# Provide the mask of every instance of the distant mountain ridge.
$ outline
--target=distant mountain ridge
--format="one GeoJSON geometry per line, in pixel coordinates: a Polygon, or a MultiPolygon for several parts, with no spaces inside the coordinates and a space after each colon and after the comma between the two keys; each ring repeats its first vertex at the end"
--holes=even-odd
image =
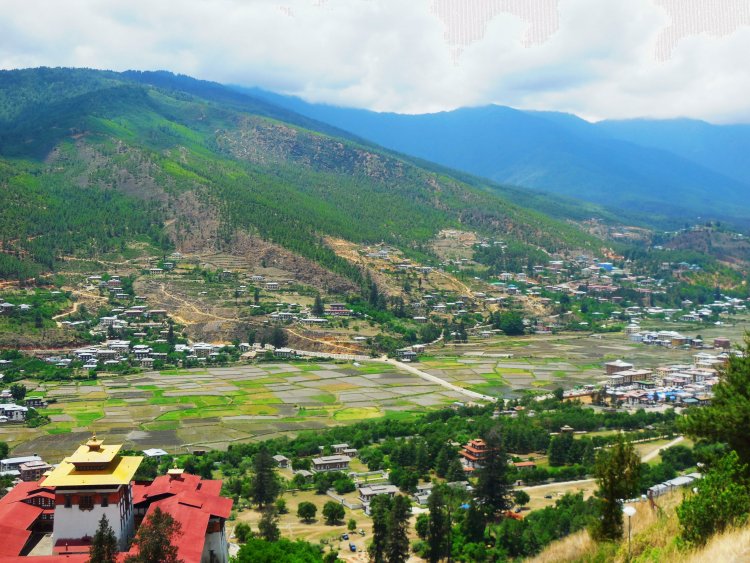
{"type": "Polygon", "coordinates": [[[254,89],[256,95],[389,148],[502,183],[512,184],[585,200],[629,213],[645,214],[659,221],[692,221],[700,219],[725,219],[750,226],[750,163],[744,156],[750,149],[750,126],[716,126],[692,120],[647,120],[588,122],[573,115],[553,112],[523,111],[501,106],[466,108],[433,114],[411,115],[384,113],[307,103],[302,100],[254,89]]]}

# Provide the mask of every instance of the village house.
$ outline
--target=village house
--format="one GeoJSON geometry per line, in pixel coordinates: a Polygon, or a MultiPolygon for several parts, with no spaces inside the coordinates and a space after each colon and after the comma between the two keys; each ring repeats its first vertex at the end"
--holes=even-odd
{"type": "Polygon", "coordinates": [[[169,455],[166,451],[160,448],[151,448],[142,451],[145,457],[158,459],[157,460],[160,462],[169,455]]]}
{"type": "Polygon", "coordinates": [[[38,461],[30,461],[23,463],[19,466],[20,479],[25,482],[33,481],[37,481],[48,471],[52,469],[52,465],[40,460],[38,461]]]}
{"type": "Polygon", "coordinates": [[[352,312],[351,310],[347,308],[345,304],[341,303],[331,303],[325,310],[325,314],[333,316],[350,316],[352,312]]]}
{"type": "Polygon", "coordinates": [[[278,348],[274,350],[274,356],[280,358],[293,358],[295,355],[295,350],[288,348],[278,348]]]}
{"type": "Polygon", "coordinates": [[[349,469],[349,464],[351,460],[348,456],[342,455],[333,455],[329,456],[324,456],[312,459],[312,468],[314,472],[345,471],[349,469]]]}
{"type": "Polygon", "coordinates": [[[384,495],[391,497],[395,496],[399,489],[395,486],[390,484],[384,484],[382,485],[372,485],[359,488],[359,498],[365,506],[366,511],[375,496],[384,495]]]}
{"type": "Polygon", "coordinates": [[[645,381],[651,379],[653,374],[652,370],[640,369],[629,369],[627,370],[619,371],[611,375],[607,379],[607,384],[611,387],[615,387],[625,385],[630,385],[640,381],[645,381]]]}
{"type": "Polygon", "coordinates": [[[409,362],[416,360],[417,356],[416,352],[410,349],[404,350],[398,350],[397,355],[401,360],[409,362]]]}
{"type": "Polygon", "coordinates": [[[4,417],[9,422],[25,422],[28,412],[28,407],[9,403],[0,404],[0,417],[4,417]]]}
{"type": "Polygon", "coordinates": [[[614,361],[605,363],[605,369],[606,375],[611,375],[621,371],[632,369],[634,365],[619,359],[614,361]]]}
{"type": "Polygon", "coordinates": [[[32,455],[30,456],[26,456],[7,458],[0,461],[0,474],[16,473],[16,475],[20,475],[20,466],[25,463],[36,462],[41,462],[43,461],[41,457],[37,455],[32,455]]]}
{"type": "Polygon", "coordinates": [[[45,401],[43,397],[35,396],[30,396],[25,398],[25,402],[26,406],[34,408],[43,408],[47,406],[47,402],[45,401]]]}
{"type": "Polygon", "coordinates": [[[416,485],[416,491],[413,496],[416,503],[422,506],[426,506],[430,495],[431,495],[434,483],[424,483],[416,485]]]}
{"type": "Polygon", "coordinates": [[[279,454],[273,456],[273,459],[276,463],[279,468],[285,469],[290,467],[290,461],[286,456],[279,454]]]}

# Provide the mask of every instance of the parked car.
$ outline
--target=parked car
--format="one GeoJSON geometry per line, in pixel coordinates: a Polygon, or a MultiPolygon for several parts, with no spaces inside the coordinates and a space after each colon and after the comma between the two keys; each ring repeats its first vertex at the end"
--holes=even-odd
{"type": "Polygon", "coordinates": [[[341,539],[344,540],[349,540],[349,535],[346,533],[345,533],[341,535],[341,539]]]}
{"type": "Polygon", "coordinates": [[[353,543],[349,543],[349,548],[351,552],[356,552],[357,550],[357,546],[353,543]]]}

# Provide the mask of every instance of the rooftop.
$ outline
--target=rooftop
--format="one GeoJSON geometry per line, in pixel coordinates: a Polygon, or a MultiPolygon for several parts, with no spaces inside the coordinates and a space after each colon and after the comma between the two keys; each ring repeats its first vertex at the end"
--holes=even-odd
{"type": "Polygon", "coordinates": [[[105,446],[102,440],[97,440],[94,435],[87,443],[79,447],[73,455],[63,460],[50,474],[45,481],[45,486],[62,487],[96,486],[109,485],[122,485],[129,484],[137,470],[143,458],[139,456],[132,456],[124,457],[117,455],[122,446],[118,445],[105,446]]]}

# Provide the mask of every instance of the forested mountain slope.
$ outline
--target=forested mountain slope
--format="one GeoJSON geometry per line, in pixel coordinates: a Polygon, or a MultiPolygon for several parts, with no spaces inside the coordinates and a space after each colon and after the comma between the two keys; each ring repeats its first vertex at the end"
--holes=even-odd
{"type": "Polygon", "coordinates": [[[576,227],[515,204],[476,183],[472,186],[439,169],[427,170],[402,157],[342,135],[334,136],[335,130],[273,104],[217,85],[167,73],[126,73],[65,69],[37,69],[0,72],[0,276],[25,277],[54,268],[61,255],[110,253],[139,238],[160,249],[230,248],[248,244],[247,237],[262,237],[356,281],[360,273],[323,244],[322,237],[330,235],[358,242],[386,242],[414,252],[426,252],[426,244],[440,229],[452,227],[469,229],[538,249],[598,248],[601,242],[582,233],[576,227]]]}
{"type": "Polygon", "coordinates": [[[552,112],[521,111],[501,106],[466,108],[432,114],[410,115],[383,113],[306,103],[302,100],[253,89],[256,95],[395,150],[504,183],[508,183],[593,202],[630,215],[646,215],[654,222],[662,225],[700,218],[726,218],[745,225],[750,207],[750,178],[743,160],[737,157],[750,149],[750,136],[743,126],[721,128],[696,122],[670,122],[646,121],[590,123],[571,115],[552,112]]]}

